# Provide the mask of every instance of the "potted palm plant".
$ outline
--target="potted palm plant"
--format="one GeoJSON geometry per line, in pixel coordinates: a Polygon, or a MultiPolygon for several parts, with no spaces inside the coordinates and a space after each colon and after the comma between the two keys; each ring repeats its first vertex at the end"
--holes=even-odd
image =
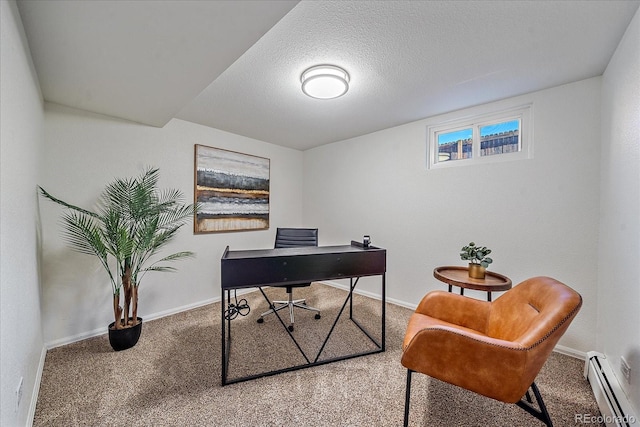
{"type": "Polygon", "coordinates": [[[494,261],[488,255],[493,251],[485,246],[476,245],[473,241],[462,247],[460,255],[461,259],[464,260],[469,261],[469,277],[480,279],[485,279],[486,268],[494,261]]]}
{"type": "Polygon", "coordinates": [[[187,251],[177,252],[157,259],[158,252],[174,238],[179,229],[191,219],[197,209],[197,205],[184,203],[181,191],[174,189],[159,190],[157,186],[159,175],[158,168],[149,168],[137,178],[116,179],[105,187],[99,198],[94,212],[59,200],[39,186],[40,195],[68,209],[62,216],[63,237],[72,250],[97,257],[108,275],[112,288],[114,321],[109,326],[109,340],[115,351],[122,350],[136,345],[141,332],[142,318],[138,317],[138,288],[145,273],[151,271],[176,271],[167,263],[193,256],[193,252],[187,251]]]}

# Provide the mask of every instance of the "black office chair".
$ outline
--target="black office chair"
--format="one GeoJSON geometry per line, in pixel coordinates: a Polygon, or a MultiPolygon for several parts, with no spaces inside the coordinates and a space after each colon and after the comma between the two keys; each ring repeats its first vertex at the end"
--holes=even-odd
{"type": "MultiPolygon", "coordinates": [[[[277,228],[275,243],[275,248],[286,248],[308,246],[318,246],[318,229],[298,228],[277,228]]],[[[288,301],[272,301],[273,308],[260,315],[260,318],[256,321],[263,324],[265,316],[271,314],[288,307],[290,316],[290,324],[288,328],[290,331],[294,331],[294,307],[316,312],[315,319],[320,319],[321,317],[319,309],[308,306],[304,299],[294,300],[292,290],[295,288],[310,286],[311,283],[299,283],[288,285],[280,285],[285,288],[288,295],[288,301]]]]}

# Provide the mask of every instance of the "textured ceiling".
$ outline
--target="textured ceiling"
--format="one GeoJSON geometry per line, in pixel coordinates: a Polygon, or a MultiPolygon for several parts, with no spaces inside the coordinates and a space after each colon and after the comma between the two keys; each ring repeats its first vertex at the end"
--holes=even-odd
{"type": "Polygon", "coordinates": [[[601,75],[639,5],[639,1],[307,1],[300,2],[262,1],[223,2],[219,1],[75,2],[22,0],[19,5],[45,100],[161,127],[174,117],[268,142],[302,150],[391,127],[449,111],[601,75]],[[307,98],[300,89],[300,75],[308,66],[329,62],[347,69],[351,76],[349,93],[332,101],[307,98]]]}
{"type": "Polygon", "coordinates": [[[18,5],[45,100],[77,108],[156,126],[163,126],[181,109],[213,81],[261,37],[298,2],[294,1],[103,1],[21,0],[18,5]]]}

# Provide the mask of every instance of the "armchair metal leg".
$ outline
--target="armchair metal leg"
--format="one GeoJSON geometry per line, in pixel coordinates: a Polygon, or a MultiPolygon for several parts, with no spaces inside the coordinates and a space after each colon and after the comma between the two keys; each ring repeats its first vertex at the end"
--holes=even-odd
{"type": "Polygon", "coordinates": [[[520,407],[536,418],[544,422],[547,427],[553,427],[552,421],[545,405],[543,399],[535,382],[533,382],[530,388],[532,390],[539,408],[538,410],[533,404],[530,393],[527,389],[526,397],[515,403],[520,407]]]}
{"type": "Polygon", "coordinates": [[[406,389],[405,398],[404,421],[403,425],[404,427],[408,427],[409,410],[410,404],[410,398],[411,380],[413,371],[409,369],[407,371],[406,389]]]}
{"type": "MultiPolygon", "coordinates": [[[[553,427],[551,419],[539,390],[534,381],[530,388],[534,395],[538,408],[534,406],[529,390],[527,390],[526,394],[516,405],[523,409],[530,414],[544,423],[548,427],[553,427]]],[[[410,403],[411,381],[413,371],[411,369],[407,369],[406,389],[405,396],[404,419],[403,426],[408,427],[410,403]]]]}

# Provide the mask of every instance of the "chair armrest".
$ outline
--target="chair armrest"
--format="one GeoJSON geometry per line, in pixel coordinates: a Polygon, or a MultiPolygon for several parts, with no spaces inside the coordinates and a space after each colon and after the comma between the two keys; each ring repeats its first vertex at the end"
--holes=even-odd
{"type": "Polygon", "coordinates": [[[414,312],[428,316],[455,325],[459,325],[482,333],[486,333],[491,305],[490,302],[478,300],[455,294],[444,291],[433,291],[424,296],[414,312]]]}
{"type": "Polygon", "coordinates": [[[465,328],[443,325],[434,325],[431,319],[425,317],[425,325],[430,325],[421,330],[416,323],[421,321],[420,316],[415,314],[411,321],[414,322],[413,331],[417,331],[405,347],[401,361],[402,365],[409,369],[504,402],[513,403],[519,400],[525,393],[532,381],[526,373],[528,352],[519,344],[490,337],[465,328]]]}

